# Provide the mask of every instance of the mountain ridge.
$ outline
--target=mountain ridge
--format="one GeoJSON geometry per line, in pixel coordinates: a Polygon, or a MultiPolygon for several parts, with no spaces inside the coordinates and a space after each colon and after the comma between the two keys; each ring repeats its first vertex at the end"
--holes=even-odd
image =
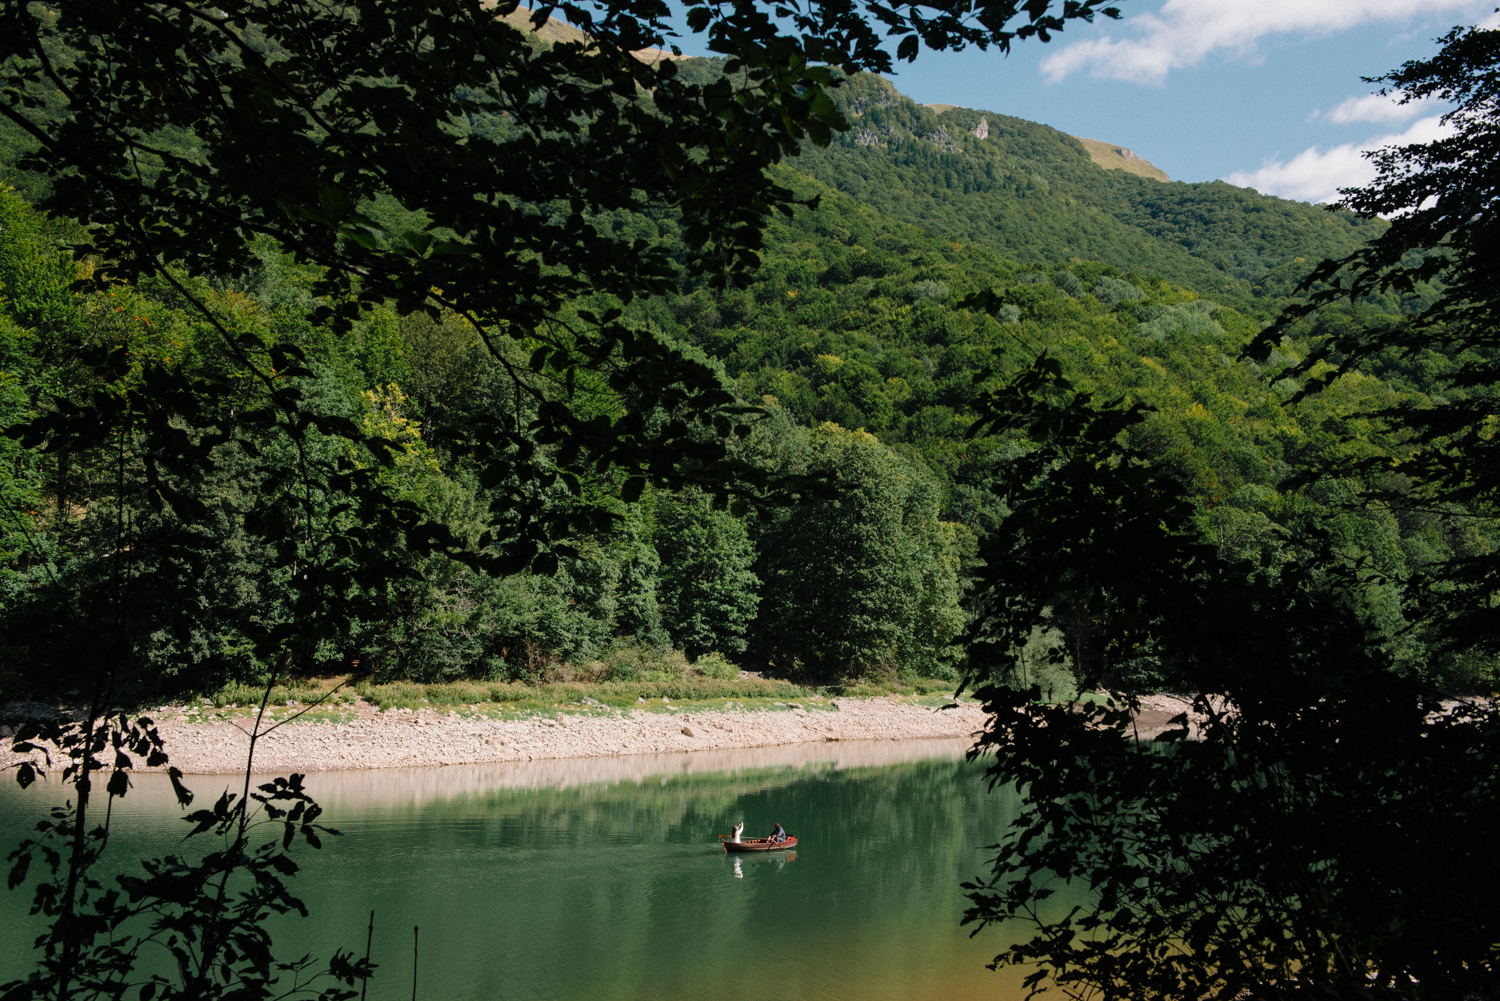
{"type": "Polygon", "coordinates": [[[1062,264],[1072,261],[1094,261],[1178,283],[1264,320],[1276,314],[1286,294],[1318,259],[1348,255],[1385,226],[1384,222],[1263,194],[1223,182],[1164,181],[1127,170],[1102,168],[1081,140],[1049,126],[989,110],[946,106],[940,114],[899,93],[889,81],[870,74],[846,79],[833,95],[853,126],[822,148],[806,142],[790,165],[886,215],[957,242],[984,245],[1013,260],[1062,264]]]}
{"type": "MultiPolygon", "coordinates": [[[[1084,147],[1095,164],[1106,169],[1121,169],[1127,172],[1165,182],[1171,179],[1164,170],[1125,147],[1101,140],[1073,135],[1084,147]]],[[[926,103],[924,107],[940,115],[952,110],[973,110],[960,105],[945,103],[926,103]]]]}
{"type": "MultiPolygon", "coordinates": [[[[1288,293],[1319,258],[1346,256],[1386,224],[1237,187],[1222,181],[1180,183],[1127,147],[1065,133],[1050,126],[992,111],[948,104],[920,105],[880,75],[860,74],[843,79],[832,95],[853,126],[824,149],[805,141],[791,166],[893,219],[957,242],[982,244],[1012,260],[1046,262],[1093,261],[1176,282],[1265,320],[1276,314],[1288,293]]],[[[676,57],[681,73],[705,80],[723,72],[724,60],[716,57],[676,57]]],[[[581,38],[579,31],[550,17],[542,32],[581,38]]],[[[511,15],[511,24],[530,31],[524,8],[511,15]]]]}

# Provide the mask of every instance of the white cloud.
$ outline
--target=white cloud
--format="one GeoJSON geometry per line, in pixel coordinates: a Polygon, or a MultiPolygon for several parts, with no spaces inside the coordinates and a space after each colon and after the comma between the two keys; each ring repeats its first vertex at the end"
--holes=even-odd
{"type": "Polygon", "coordinates": [[[1337,189],[1365,185],[1377,175],[1374,166],[1363,154],[1368,151],[1388,146],[1399,146],[1430,142],[1452,134],[1451,128],[1442,124],[1440,116],[1430,116],[1413,123],[1405,132],[1380,136],[1360,144],[1343,144],[1325,150],[1318,146],[1310,147],[1287,161],[1267,160],[1258,170],[1234,172],[1224,179],[1237,186],[1253,188],[1265,194],[1312,202],[1334,201],[1339,197],[1337,189]]]}
{"type": "Polygon", "coordinates": [[[1085,70],[1096,77],[1144,83],[1161,83],[1171,70],[1197,65],[1213,52],[1225,50],[1242,57],[1253,55],[1259,39],[1275,34],[1326,35],[1374,22],[1401,22],[1439,14],[1476,17],[1493,10],[1490,0],[1244,0],[1166,0],[1157,13],[1130,17],[1123,25],[1137,28],[1136,38],[1103,37],[1065,45],[1042,60],[1041,69],[1051,83],[1085,70]]]}
{"type": "Polygon", "coordinates": [[[1323,116],[1327,121],[1341,125],[1363,122],[1382,124],[1403,122],[1431,112],[1433,102],[1427,99],[1418,99],[1401,105],[1398,94],[1384,96],[1376,94],[1347,98],[1323,116]]]}

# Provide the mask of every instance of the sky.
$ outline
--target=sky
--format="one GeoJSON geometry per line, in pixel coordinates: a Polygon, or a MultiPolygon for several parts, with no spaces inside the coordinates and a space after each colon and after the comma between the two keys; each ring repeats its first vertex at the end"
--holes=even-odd
{"type": "MultiPolygon", "coordinates": [[[[1127,147],[1181,181],[1223,180],[1283,197],[1315,202],[1337,199],[1338,188],[1370,181],[1374,173],[1361,151],[1390,144],[1427,141],[1442,134],[1441,107],[1372,96],[1377,87],[1361,81],[1437,51],[1436,39],[1458,24],[1500,25],[1495,0],[1118,0],[1123,19],[1073,25],[1044,45],[1032,40],[1015,46],[1008,58],[996,52],[922,53],[915,63],[901,63],[892,83],[921,103],[946,103],[994,111],[1048,124],[1066,132],[1127,147]]],[[[689,39],[683,50],[697,54],[689,39]]]]}

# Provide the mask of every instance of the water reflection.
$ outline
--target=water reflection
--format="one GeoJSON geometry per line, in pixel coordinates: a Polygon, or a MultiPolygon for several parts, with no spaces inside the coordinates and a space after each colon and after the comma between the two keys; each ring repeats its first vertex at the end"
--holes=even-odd
{"type": "Polygon", "coordinates": [[[741,863],[754,865],[756,864],[768,866],[778,873],[788,863],[796,861],[798,855],[794,851],[756,854],[745,855],[725,853],[725,859],[732,862],[734,878],[744,879],[744,870],[741,863]]]}
{"type": "MultiPolygon", "coordinates": [[[[983,967],[1005,943],[993,932],[972,941],[958,923],[964,903],[957,883],[984,870],[985,853],[1013,814],[1011,796],[986,793],[979,768],[961,761],[965,741],[897,742],[886,741],[657,756],[309,775],[308,785],[346,836],[306,856],[296,887],[313,917],[285,920],[272,929],[289,950],[326,955],[339,946],[363,945],[369,910],[376,909],[375,958],[382,964],[368,1001],[404,1001],[411,992],[410,927],[422,926],[421,998],[449,1001],[694,999],[718,994],[744,1001],[787,998],[877,1001],[1023,996],[1018,977],[1004,978],[983,967]],[[716,838],[740,818],[755,832],[780,819],[803,840],[795,851],[727,855],[716,838]]],[[[144,775],[110,846],[124,859],[161,851],[184,830],[166,784],[144,775]]],[[[0,900],[0,982],[22,972],[31,927],[22,890],[0,900]]],[[[0,847],[18,840],[47,804],[44,797],[10,790],[0,793],[0,847]]],[[[200,778],[199,800],[218,791],[200,778]]]]}

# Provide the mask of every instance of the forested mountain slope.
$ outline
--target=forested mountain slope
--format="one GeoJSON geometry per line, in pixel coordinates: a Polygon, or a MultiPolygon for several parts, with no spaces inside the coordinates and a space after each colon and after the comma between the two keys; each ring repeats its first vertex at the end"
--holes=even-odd
{"type": "Polygon", "coordinates": [[[1220,183],[1166,183],[1095,165],[1079,140],[1049,127],[990,111],[951,107],[940,114],[905,97],[881,77],[863,76],[849,80],[838,95],[853,127],[826,148],[807,146],[793,166],[895,219],[915,223],[932,235],[987,246],[1020,261],[1055,262],[1094,260],[1172,280],[1262,316],[1275,312],[1258,283],[1270,271],[1296,261],[1348,254],[1384,224],[1220,183]],[[973,132],[984,120],[988,137],[980,139],[973,132]]]}
{"type": "Polygon", "coordinates": [[[989,378],[1001,378],[1044,350],[1063,358],[1075,380],[1106,398],[1140,399],[1161,407],[1150,433],[1193,439],[1191,447],[1163,449],[1163,458],[1219,497],[1252,480],[1274,488],[1284,450],[1332,447],[1323,433],[1345,393],[1383,395],[1420,386],[1397,387],[1373,378],[1289,411],[1280,405],[1296,384],[1277,383],[1276,372],[1236,359],[1240,346],[1261,329],[1261,322],[1179,284],[1095,261],[1056,265],[1017,262],[988,248],[937,238],[816,184],[804,193],[821,193],[820,207],[774,226],[756,284],[740,292],[688,287],[681,296],[635,304],[633,314],[718,359],[749,399],[770,395],[802,424],[830,421],[867,430],[921,459],[944,484],[945,513],[981,532],[992,525],[991,515],[964,506],[985,477],[995,443],[965,442],[969,407],[989,378]],[[989,290],[1004,301],[996,317],[961,307],[966,294],[989,290]],[[1200,429],[1164,431],[1186,420],[1200,429]]]}
{"type": "MultiPolygon", "coordinates": [[[[1223,552],[1276,561],[1293,557],[1288,540],[1315,525],[1395,579],[1442,558],[1479,551],[1490,544],[1483,532],[1460,518],[1348,509],[1349,488],[1332,482],[1294,493],[1286,488],[1295,469],[1336,464],[1344,454],[1402,454],[1369,413],[1405,401],[1422,407],[1432,380],[1454,370],[1455,360],[1434,355],[1349,376],[1317,396],[1288,406],[1300,384],[1282,373],[1328,325],[1379,323],[1401,305],[1370,300],[1353,309],[1329,310],[1263,366],[1239,357],[1242,349],[1263,327],[1255,309],[1236,309],[1208,283],[1169,281],[1149,267],[1120,267],[1099,261],[1049,262],[1043,246],[1028,244],[1026,223],[1010,235],[1025,254],[1003,255],[985,241],[964,242],[930,232],[819,183],[803,181],[820,206],[772,226],[756,281],[749,289],[725,291],[687,284],[680,295],[635,303],[630,312],[675,340],[689,342],[721,362],[746,399],[762,399],[803,427],[829,423],[870,432],[932,481],[939,494],[939,517],[961,529],[980,552],[1006,514],[991,486],[997,469],[1014,454],[1005,440],[967,437],[978,395],[1044,351],[1059,359],[1075,384],[1105,401],[1144,402],[1155,412],[1130,434],[1162,466],[1193,486],[1201,505],[1201,528],[1223,552]],[[964,297],[983,290],[997,294],[1002,304],[994,315],[964,307],[964,297]]],[[[1270,246],[1290,246],[1298,229],[1330,239],[1360,232],[1347,219],[1221,186],[1250,204],[1264,202],[1263,220],[1238,218],[1227,202],[1215,205],[1222,218],[1201,228],[1222,233],[1234,224],[1270,246]]],[[[1427,660],[1419,637],[1405,635],[1393,590],[1375,591],[1367,609],[1373,626],[1391,637],[1393,656],[1441,672],[1450,668],[1427,660]]],[[[1256,285],[1251,305],[1274,312],[1287,301],[1292,275],[1311,265],[1293,260],[1281,264],[1256,285]]],[[[1169,259],[1170,244],[1096,213],[1093,219],[1169,259]]],[[[965,198],[961,190],[938,187],[928,204],[956,215],[965,198]]],[[[1180,198],[1174,207],[1184,219],[1192,215],[1191,202],[1180,198]]],[[[1127,176],[1126,180],[1169,190],[1174,187],[1127,176]]],[[[870,154],[850,148],[845,163],[870,154]]],[[[1177,260],[1204,263],[1179,250],[1177,260]]]]}

